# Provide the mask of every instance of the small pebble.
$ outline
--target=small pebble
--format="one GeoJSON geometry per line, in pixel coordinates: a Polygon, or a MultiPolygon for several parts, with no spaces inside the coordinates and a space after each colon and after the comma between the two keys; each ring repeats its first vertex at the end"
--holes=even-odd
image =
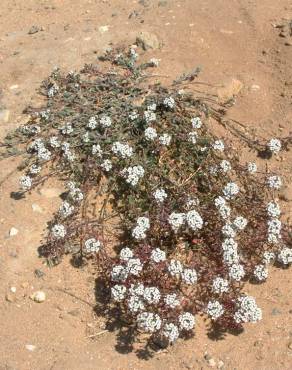
{"type": "Polygon", "coordinates": [[[30,344],[26,344],[25,347],[27,350],[33,352],[31,351],[35,351],[36,347],[35,345],[30,344]]]}
{"type": "Polygon", "coordinates": [[[32,206],[32,210],[35,212],[39,213],[43,213],[43,209],[37,204],[33,203],[32,206]]]}
{"type": "Polygon", "coordinates": [[[33,293],[30,297],[32,300],[38,303],[41,303],[45,301],[46,299],[46,294],[42,291],[37,291],[33,293]]]}
{"type": "Polygon", "coordinates": [[[19,231],[18,230],[17,228],[13,227],[12,227],[9,232],[9,234],[11,237],[17,235],[19,231]]]}
{"type": "Polygon", "coordinates": [[[16,287],[15,288],[14,286],[10,288],[10,290],[12,293],[16,293],[17,290],[16,287]]]}

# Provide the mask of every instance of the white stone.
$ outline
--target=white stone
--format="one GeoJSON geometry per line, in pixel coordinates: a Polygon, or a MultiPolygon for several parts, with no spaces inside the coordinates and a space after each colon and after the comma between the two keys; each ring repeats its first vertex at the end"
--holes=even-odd
{"type": "Polygon", "coordinates": [[[12,227],[9,232],[9,234],[11,237],[17,235],[19,231],[17,228],[13,227],[12,227]]]}
{"type": "Polygon", "coordinates": [[[46,294],[42,291],[37,291],[33,293],[30,297],[32,300],[38,303],[41,303],[45,301],[46,299],[46,294]]]}

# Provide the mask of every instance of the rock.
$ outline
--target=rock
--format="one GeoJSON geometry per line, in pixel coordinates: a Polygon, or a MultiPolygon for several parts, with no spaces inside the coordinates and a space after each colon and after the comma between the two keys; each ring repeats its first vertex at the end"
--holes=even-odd
{"type": "Polygon", "coordinates": [[[10,111],[6,109],[2,109],[4,110],[0,110],[0,122],[7,123],[9,119],[10,115],[10,111]]]}
{"type": "Polygon", "coordinates": [[[16,299],[15,295],[11,293],[7,293],[5,296],[6,301],[11,303],[16,301],[16,299]]]}
{"type": "Polygon", "coordinates": [[[98,29],[99,32],[102,33],[108,32],[109,28],[109,26],[107,25],[103,26],[100,26],[98,29]]]}
{"type": "Polygon", "coordinates": [[[46,299],[46,294],[42,291],[37,291],[33,293],[30,297],[32,300],[38,303],[41,303],[45,301],[46,299]]]}
{"type": "Polygon", "coordinates": [[[232,79],[230,82],[223,87],[218,89],[217,91],[218,97],[220,101],[225,102],[230,100],[237,96],[244,86],[242,82],[236,79],[232,79]]]}
{"type": "Polygon", "coordinates": [[[51,198],[60,197],[58,196],[64,191],[58,188],[43,188],[39,190],[39,193],[43,196],[47,198],[51,198]]]}
{"type": "Polygon", "coordinates": [[[30,35],[37,33],[38,33],[38,32],[43,30],[43,28],[35,25],[33,25],[28,32],[29,36],[30,35]]]}
{"type": "Polygon", "coordinates": [[[219,369],[223,369],[224,365],[225,365],[223,361],[221,360],[219,360],[218,363],[217,368],[219,369]]]}
{"type": "Polygon", "coordinates": [[[42,270],[38,269],[35,269],[34,273],[36,277],[41,278],[45,276],[45,274],[42,270]]]}
{"type": "Polygon", "coordinates": [[[292,201],[292,184],[288,185],[282,188],[282,189],[279,194],[279,198],[282,200],[289,202],[292,201]]]}
{"type": "Polygon", "coordinates": [[[161,45],[157,36],[154,34],[144,31],[143,31],[139,33],[139,34],[136,38],[136,43],[137,45],[142,47],[144,50],[153,49],[159,49],[161,45]]]}
{"type": "Polygon", "coordinates": [[[276,316],[281,314],[281,311],[279,309],[275,308],[273,308],[271,314],[273,315],[271,316],[276,316]]]}
{"type": "Polygon", "coordinates": [[[207,362],[210,367],[216,367],[216,363],[214,359],[212,358],[207,361],[207,362]]]}
{"type": "Polygon", "coordinates": [[[10,286],[10,290],[12,293],[16,293],[17,290],[16,287],[12,286],[11,288],[10,286]]]}
{"type": "Polygon", "coordinates": [[[12,227],[9,232],[9,236],[13,237],[14,236],[18,234],[19,230],[17,228],[13,227],[12,227]]]}
{"type": "Polygon", "coordinates": [[[34,212],[43,213],[43,209],[37,204],[33,203],[32,205],[32,209],[34,212]]]}
{"type": "Polygon", "coordinates": [[[32,352],[36,350],[34,349],[38,348],[34,345],[30,344],[26,344],[25,347],[27,350],[32,352]]]}

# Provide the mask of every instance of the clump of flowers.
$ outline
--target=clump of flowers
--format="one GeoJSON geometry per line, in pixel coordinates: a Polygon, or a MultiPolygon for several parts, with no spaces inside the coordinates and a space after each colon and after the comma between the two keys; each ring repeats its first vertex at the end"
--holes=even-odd
{"type": "MultiPolygon", "coordinates": [[[[42,93],[49,100],[41,112],[32,110],[30,121],[7,138],[6,145],[8,152],[17,143],[26,148],[26,157],[21,169],[25,172],[20,179],[21,191],[25,193],[39,186],[52,175],[66,181],[65,199],[53,218],[42,253],[52,261],[59,262],[64,254],[72,252],[76,256],[94,261],[110,301],[139,331],[144,331],[151,336],[161,336],[170,343],[191,333],[195,329],[196,315],[203,313],[215,324],[226,330],[240,328],[247,322],[256,322],[263,316],[253,297],[246,296],[243,292],[245,282],[252,279],[262,283],[268,276],[268,265],[276,261],[286,267],[292,263],[291,229],[280,220],[281,210],[276,198],[283,181],[277,174],[258,171],[255,162],[241,164],[237,154],[226,141],[215,136],[208,124],[211,116],[218,121],[220,114],[187,90],[187,83],[195,77],[184,75],[167,88],[158,84],[146,86],[140,82],[147,79],[146,69],[158,65],[155,60],[137,65],[137,49],[109,51],[99,59],[109,68],[102,71],[94,65],[86,65],[81,72],[64,75],[57,69],[42,85],[42,93]]],[[[274,153],[287,146],[287,140],[272,139],[268,144],[258,144],[274,153]]]]}

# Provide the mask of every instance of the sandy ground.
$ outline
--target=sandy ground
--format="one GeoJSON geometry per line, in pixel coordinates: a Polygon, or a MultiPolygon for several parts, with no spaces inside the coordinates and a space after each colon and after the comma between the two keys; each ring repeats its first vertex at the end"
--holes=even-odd
{"type": "MultiPolygon", "coordinates": [[[[38,104],[36,89],[55,65],[67,71],[74,70],[96,60],[96,53],[102,51],[112,43],[133,43],[138,33],[143,30],[156,34],[162,43],[161,49],[146,51],[142,58],[156,57],[162,60],[156,73],[173,78],[198,66],[202,67],[201,81],[225,87],[227,93],[232,93],[232,79],[240,81],[242,85],[235,104],[227,114],[246,125],[262,137],[285,136],[291,131],[292,113],[291,105],[292,89],[292,39],[288,25],[292,17],[292,6],[289,0],[180,0],[154,1],[104,0],[1,0],[0,12],[0,137],[23,122],[22,110],[29,104],[38,104]],[[38,26],[39,32],[29,33],[31,26],[38,26]]],[[[95,299],[95,284],[92,267],[74,268],[68,259],[56,268],[49,269],[38,256],[37,252],[48,220],[60,202],[61,185],[55,182],[21,200],[12,199],[11,192],[17,190],[19,174],[13,173],[1,186],[0,225],[0,370],[45,370],[206,369],[210,367],[234,370],[283,370],[292,368],[292,285],[291,270],[272,269],[268,282],[260,286],[248,286],[247,291],[256,297],[265,317],[258,325],[246,325],[246,330],[239,336],[228,335],[216,339],[207,334],[206,323],[199,317],[195,337],[166,351],[159,351],[151,358],[144,353],[142,343],[132,346],[123,330],[106,331],[103,319],[94,313],[95,299]],[[48,295],[45,303],[39,304],[29,299],[30,294],[40,288],[48,295]],[[12,227],[19,229],[17,235],[10,237],[9,232],[12,227]],[[39,278],[34,272],[38,268],[45,274],[39,278]]],[[[283,175],[286,186],[284,207],[287,218],[291,217],[291,152],[284,152],[278,159],[268,163],[270,167],[277,170],[283,175]]],[[[0,181],[16,168],[19,159],[12,159],[1,162],[0,181]]],[[[258,160],[259,166],[264,166],[266,162],[258,160]]]]}

